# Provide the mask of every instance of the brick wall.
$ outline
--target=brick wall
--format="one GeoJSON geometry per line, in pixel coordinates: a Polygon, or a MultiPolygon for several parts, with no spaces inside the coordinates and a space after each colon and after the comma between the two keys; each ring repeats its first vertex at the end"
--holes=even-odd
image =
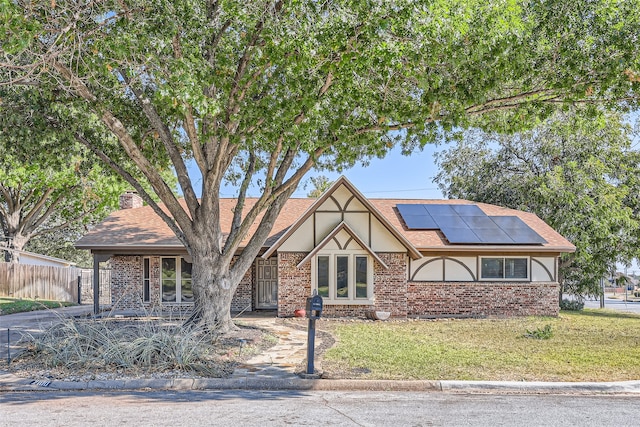
{"type": "Polygon", "coordinates": [[[311,263],[307,262],[299,268],[295,267],[308,254],[304,253],[278,253],[278,317],[285,317],[293,316],[296,309],[304,309],[306,305],[306,298],[311,295],[311,263]]]}
{"type": "MultiPolygon", "coordinates": [[[[385,269],[379,264],[374,262],[374,305],[334,305],[325,304],[323,308],[323,315],[327,317],[365,317],[367,312],[374,310],[381,311],[389,311],[393,317],[407,317],[407,298],[406,272],[407,264],[406,255],[393,253],[379,253],[378,255],[389,268],[385,269]]],[[[284,317],[293,316],[296,309],[305,308],[306,300],[311,294],[311,262],[306,262],[300,269],[295,266],[308,254],[304,253],[279,253],[278,282],[278,317],[284,317]]]]}
{"type": "MultiPolygon", "coordinates": [[[[190,310],[191,304],[181,304],[161,305],[161,257],[157,256],[150,257],[150,302],[143,302],[143,265],[141,256],[114,256],[110,260],[112,270],[111,281],[112,309],[116,311],[157,312],[157,311],[182,313],[190,310]]],[[[232,301],[231,311],[252,311],[252,294],[254,283],[254,266],[247,271],[238,287],[232,301]]]]}
{"type": "Polygon", "coordinates": [[[138,311],[143,309],[142,298],[142,257],[138,256],[114,256],[109,261],[112,269],[111,276],[111,283],[112,309],[117,311],[124,310],[134,310],[138,311]]]}
{"type": "Polygon", "coordinates": [[[515,282],[511,283],[497,282],[409,282],[407,290],[408,316],[441,317],[479,317],[492,316],[505,317],[539,315],[548,316],[557,316],[559,311],[558,298],[559,287],[557,283],[529,283],[515,282]]]}
{"type": "Polygon", "coordinates": [[[231,306],[231,312],[253,311],[253,292],[255,280],[255,262],[246,272],[238,286],[234,294],[231,306]]]}

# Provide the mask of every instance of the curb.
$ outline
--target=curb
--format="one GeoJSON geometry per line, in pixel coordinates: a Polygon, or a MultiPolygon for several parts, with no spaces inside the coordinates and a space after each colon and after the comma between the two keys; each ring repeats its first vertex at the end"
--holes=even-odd
{"type": "Polygon", "coordinates": [[[597,383],[579,382],[572,383],[562,382],[511,382],[489,381],[461,381],[443,380],[437,381],[419,380],[407,381],[385,380],[344,380],[285,378],[261,378],[255,377],[220,379],[142,379],[77,382],[65,381],[38,381],[16,377],[8,373],[0,371],[0,391],[61,391],[120,390],[124,391],[145,390],[197,391],[212,390],[317,391],[379,391],[478,393],[564,394],[640,394],[640,381],[610,382],[597,383]]]}

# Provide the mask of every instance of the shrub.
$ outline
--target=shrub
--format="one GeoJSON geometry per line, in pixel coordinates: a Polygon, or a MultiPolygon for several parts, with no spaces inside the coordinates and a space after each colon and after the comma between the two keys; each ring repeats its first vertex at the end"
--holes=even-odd
{"type": "Polygon", "coordinates": [[[31,337],[32,343],[29,351],[25,356],[31,355],[38,358],[40,362],[49,367],[59,367],[71,370],[86,370],[99,369],[124,370],[128,372],[159,372],[168,370],[189,371],[212,377],[225,377],[232,373],[239,357],[248,355],[256,350],[254,345],[244,346],[246,340],[235,337],[219,335],[197,327],[184,327],[175,323],[158,320],[94,320],[65,319],[38,337],[31,337]]]}
{"type": "Polygon", "coordinates": [[[581,311],[584,307],[584,303],[583,301],[575,300],[563,299],[560,303],[560,308],[561,310],[572,311],[581,311]]]}

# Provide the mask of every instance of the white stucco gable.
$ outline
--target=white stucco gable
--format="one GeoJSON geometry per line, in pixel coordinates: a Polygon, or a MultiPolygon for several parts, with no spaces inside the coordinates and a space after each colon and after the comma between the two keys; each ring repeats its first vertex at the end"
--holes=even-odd
{"type": "Polygon", "coordinates": [[[358,236],[346,223],[342,222],[317,245],[297,266],[299,268],[307,262],[321,250],[328,249],[335,251],[359,249],[366,251],[370,255],[385,269],[389,268],[369,246],[358,237],[358,236]]]}
{"type": "Polygon", "coordinates": [[[345,177],[341,177],[263,254],[262,258],[267,258],[277,251],[288,252],[312,252],[343,224],[355,238],[359,240],[371,253],[382,252],[408,253],[411,258],[416,259],[421,258],[421,254],[405,237],[388,222],[385,218],[345,177]]]}

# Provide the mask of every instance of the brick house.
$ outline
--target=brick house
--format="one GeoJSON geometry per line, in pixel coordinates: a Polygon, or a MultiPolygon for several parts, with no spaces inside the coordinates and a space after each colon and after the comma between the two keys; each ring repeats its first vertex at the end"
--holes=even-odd
{"type": "MultiPolygon", "coordinates": [[[[328,316],[365,316],[372,311],[387,311],[394,317],[461,317],[558,315],[558,259],[561,254],[574,251],[575,247],[534,214],[491,205],[460,200],[367,199],[343,176],[318,199],[290,199],[280,214],[260,255],[245,275],[234,296],[232,311],[276,310],[279,317],[293,316],[295,309],[304,308],[306,299],[315,290],[324,298],[324,314],[328,316]]],[[[114,310],[186,310],[192,305],[190,260],[184,247],[161,219],[133,192],[121,196],[121,210],[115,212],[75,244],[78,248],[91,250],[96,261],[110,260],[112,301],[114,310]]],[[[222,228],[229,228],[235,199],[221,199],[222,228]]]]}

